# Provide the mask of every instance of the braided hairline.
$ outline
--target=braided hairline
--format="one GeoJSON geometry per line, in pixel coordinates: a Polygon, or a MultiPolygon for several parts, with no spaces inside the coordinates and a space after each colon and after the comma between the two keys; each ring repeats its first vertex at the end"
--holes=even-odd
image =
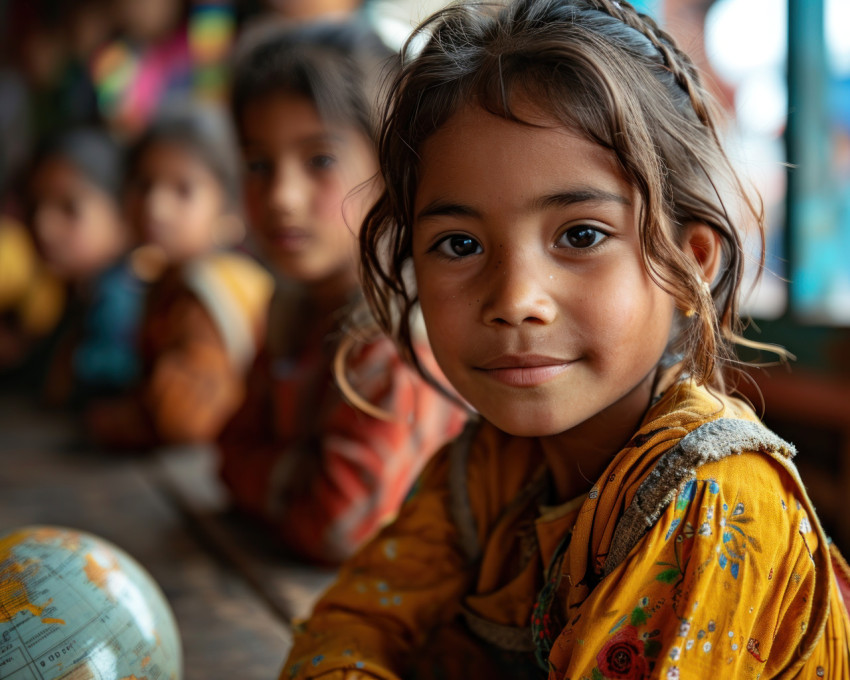
{"type": "Polygon", "coordinates": [[[669,34],[659,27],[653,18],[638,11],[625,0],[590,0],[590,4],[596,9],[625,24],[645,36],[661,55],[664,65],[668,69],[684,92],[689,96],[693,109],[701,123],[713,130],[710,114],[703,98],[699,75],[692,61],[688,55],[675,46],[675,42],[669,34]]]}

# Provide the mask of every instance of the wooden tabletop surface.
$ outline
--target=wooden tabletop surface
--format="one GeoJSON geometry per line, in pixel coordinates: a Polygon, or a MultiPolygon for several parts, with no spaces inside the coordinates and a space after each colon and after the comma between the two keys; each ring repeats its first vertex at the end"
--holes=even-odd
{"type": "Polygon", "coordinates": [[[185,680],[275,680],[291,644],[291,620],[307,614],[320,591],[333,579],[330,571],[299,564],[280,552],[265,532],[228,511],[226,497],[216,480],[214,451],[202,447],[165,450],[147,456],[116,455],[93,451],[79,444],[74,424],[66,417],[42,413],[7,396],[0,396],[0,531],[35,524],[66,526],[93,533],[114,543],[136,558],[161,586],[175,614],[182,638],[185,680]]]}

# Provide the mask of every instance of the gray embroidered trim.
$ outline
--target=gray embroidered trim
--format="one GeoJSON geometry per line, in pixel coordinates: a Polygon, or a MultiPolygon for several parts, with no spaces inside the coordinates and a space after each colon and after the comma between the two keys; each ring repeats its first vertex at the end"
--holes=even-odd
{"type": "Polygon", "coordinates": [[[701,465],[745,452],[761,452],[775,454],[790,458],[797,454],[795,447],[783,440],[759,423],[740,419],[722,418],[698,427],[681,439],[679,443],[662,456],[638,490],[632,502],[618,522],[604,567],[604,574],[608,575],[624,560],[642,537],[655,523],[686,482],[694,476],[697,468],[701,465]]]}
{"type": "Polygon", "coordinates": [[[469,422],[463,431],[453,443],[449,452],[449,493],[450,497],[449,508],[453,520],[460,536],[461,545],[470,563],[475,562],[480,556],[481,548],[478,538],[477,527],[470,503],[467,486],[467,465],[470,447],[478,428],[478,422],[469,422]]]}
{"type": "Polygon", "coordinates": [[[493,622],[478,615],[464,606],[462,613],[471,631],[477,636],[503,650],[518,652],[533,652],[535,648],[530,627],[515,627],[493,622]]]}

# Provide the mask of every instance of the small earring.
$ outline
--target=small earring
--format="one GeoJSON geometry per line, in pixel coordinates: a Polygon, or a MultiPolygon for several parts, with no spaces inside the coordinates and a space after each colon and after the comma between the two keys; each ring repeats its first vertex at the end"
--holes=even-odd
{"type": "MultiPolygon", "coordinates": [[[[702,293],[711,298],[711,289],[710,284],[707,279],[702,279],[701,284],[702,293]]],[[[695,316],[698,312],[693,308],[689,308],[682,313],[687,318],[691,318],[695,316]]]]}

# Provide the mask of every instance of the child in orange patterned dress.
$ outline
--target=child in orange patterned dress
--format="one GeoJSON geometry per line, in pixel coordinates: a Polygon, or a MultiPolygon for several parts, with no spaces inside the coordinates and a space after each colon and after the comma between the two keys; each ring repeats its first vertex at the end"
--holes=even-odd
{"type": "Polygon", "coordinates": [[[381,326],[405,345],[410,341],[409,312],[419,304],[438,364],[452,385],[480,413],[480,419],[432,459],[395,520],[346,563],[307,621],[299,625],[281,679],[520,678],[637,680],[647,678],[844,678],[850,676],[850,622],[836,582],[829,544],[793,463],[794,447],[764,428],[749,405],[733,396],[734,345],[740,341],[737,307],[744,253],[739,236],[748,225],[761,230],[761,213],[748,199],[721,147],[709,101],[691,61],[655,23],[622,0],[513,0],[506,4],[456,3],[425,23],[408,45],[383,122],[379,156],[386,189],[360,231],[365,290],[381,326]]]}
{"type": "Polygon", "coordinates": [[[88,410],[88,425],[93,437],[105,447],[143,449],[159,445],[209,442],[215,439],[245,397],[244,377],[264,336],[266,311],[273,284],[269,273],[254,259],[233,249],[243,232],[238,195],[238,158],[228,119],[217,109],[196,106],[167,110],[158,117],[129,151],[125,203],[126,218],[143,245],[132,252],[128,263],[149,286],[139,337],[142,365],[141,382],[125,396],[93,404],[88,410]]]}
{"type": "MultiPolygon", "coordinates": [[[[244,194],[250,226],[265,259],[279,276],[270,312],[268,344],[251,372],[248,399],[220,440],[222,477],[237,508],[267,525],[294,556],[333,565],[351,554],[394,515],[415,478],[432,453],[461,430],[466,413],[431,387],[403,361],[392,342],[377,331],[365,311],[358,279],[357,231],[379,188],[374,140],[375,85],[391,53],[358,18],[295,25],[252,46],[236,66],[232,103],[245,165],[244,194]]],[[[418,337],[410,349],[436,372],[424,337],[418,337]]]]}

